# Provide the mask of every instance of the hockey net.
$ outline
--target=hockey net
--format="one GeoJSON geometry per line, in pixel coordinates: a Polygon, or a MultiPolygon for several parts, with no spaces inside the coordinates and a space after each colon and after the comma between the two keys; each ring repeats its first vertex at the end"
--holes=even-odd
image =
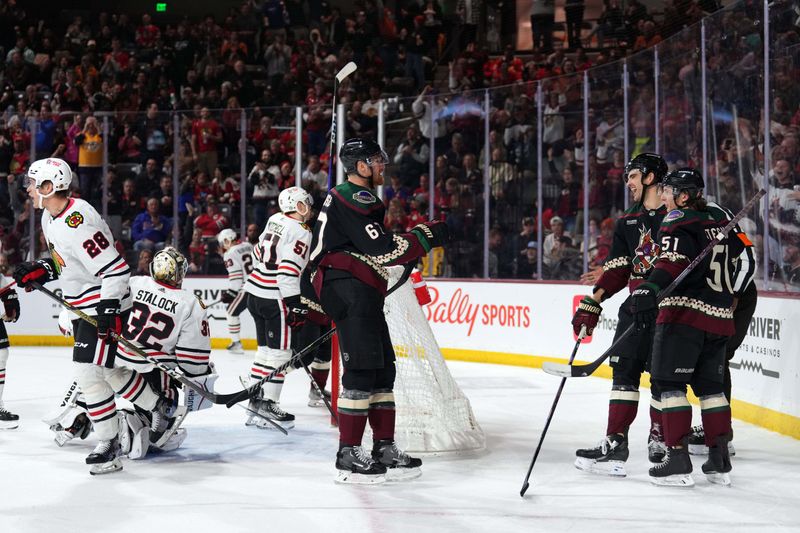
{"type": "MultiPolygon", "coordinates": [[[[396,410],[396,439],[401,448],[410,452],[432,454],[466,453],[485,449],[485,437],[473,414],[470,403],[451,375],[422,308],[418,302],[410,281],[407,281],[387,298],[384,309],[396,357],[396,378],[394,390],[396,410]]],[[[393,287],[402,274],[403,267],[393,267],[389,269],[391,278],[388,286],[393,287]]],[[[334,363],[334,377],[339,383],[339,387],[334,387],[335,391],[341,390],[339,365],[334,363]]],[[[364,439],[364,446],[371,447],[371,434],[368,424],[364,439]]]]}

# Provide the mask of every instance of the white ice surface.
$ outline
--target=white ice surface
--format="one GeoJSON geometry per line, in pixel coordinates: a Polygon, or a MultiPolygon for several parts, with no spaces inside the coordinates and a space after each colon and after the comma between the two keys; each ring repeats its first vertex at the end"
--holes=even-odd
{"type": "MultiPolygon", "coordinates": [[[[244,426],[244,410],[217,407],[189,416],[184,426],[190,431],[181,450],[142,461],[124,461],[123,472],[92,478],[83,460],[95,444],[94,435],[58,449],[40,418],[57,404],[71,377],[70,351],[65,348],[11,348],[5,397],[7,407],[22,416],[19,430],[0,432],[0,532],[153,532],[212,531],[216,533],[241,531],[346,532],[597,531],[797,531],[800,523],[800,442],[735,420],[736,450],[731,488],[708,484],[700,469],[702,458],[694,458],[696,487],[689,489],[654,487],[647,481],[646,444],[648,402],[640,401],[640,413],[631,431],[631,452],[627,479],[611,479],[583,473],[572,467],[575,449],[593,444],[604,434],[609,381],[590,377],[568,382],[534,471],[526,499],[518,497],[521,484],[560,380],[534,369],[451,362],[451,371],[471,401],[475,413],[487,436],[488,450],[479,456],[425,459],[423,477],[410,482],[369,487],[341,486],[333,483],[337,433],[329,426],[326,411],[306,407],[308,380],[302,372],[291,373],[284,388],[283,407],[297,416],[297,426],[288,436],[244,426]]],[[[217,389],[228,392],[239,388],[237,375],[246,373],[251,356],[232,356],[218,350],[213,354],[220,376],[217,389]]]]}

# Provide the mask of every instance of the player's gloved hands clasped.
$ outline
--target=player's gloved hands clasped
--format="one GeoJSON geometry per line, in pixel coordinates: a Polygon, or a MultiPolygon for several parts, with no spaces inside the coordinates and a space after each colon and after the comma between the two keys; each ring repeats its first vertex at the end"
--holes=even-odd
{"type": "Polygon", "coordinates": [[[221,298],[222,303],[226,304],[230,304],[235,299],[238,294],[236,291],[229,289],[227,290],[226,290],[222,293],[221,298]]]}
{"type": "Polygon", "coordinates": [[[96,307],[97,315],[96,319],[97,323],[97,330],[98,338],[104,340],[110,340],[109,337],[112,332],[118,335],[122,333],[122,326],[120,314],[120,305],[119,300],[113,299],[101,300],[96,307]]]}
{"type": "Polygon", "coordinates": [[[308,313],[308,308],[302,301],[300,294],[284,298],[287,309],[287,324],[292,328],[296,328],[302,326],[306,321],[308,313]]]}
{"type": "Polygon", "coordinates": [[[601,305],[591,297],[585,296],[580,302],[576,310],[572,320],[573,329],[575,334],[579,336],[583,326],[586,326],[586,335],[591,335],[599,320],[602,309],[601,305]]]}
{"type": "Polygon", "coordinates": [[[17,284],[28,292],[34,289],[31,283],[36,282],[43,284],[58,278],[55,264],[52,259],[46,258],[30,262],[23,262],[16,266],[13,273],[13,277],[17,284]]]}
{"type": "Polygon", "coordinates": [[[0,295],[0,299],[3,303],[5,312],[4,321],[9,322],[16,322],[20,315],[20,306],[17,292],[11,288],[0,295]]]}
{"type": "Polygon", "coordinates": [[[659,289],[653,283],[643,283],[632,292],[631,297],[630,310],[638,330],[646,329],[652,326],[655,321],[658,314],[657,294],[659,289]]]}
{"type": "Polygon", "coordinates": [[[412,228],[411,233],[416,235],[426,252],[428,252],[433,248],[444,246],[451,240],[450,230],[446,223],[438,221],[429,221],[427,222],[418,224],[412,228]]]}

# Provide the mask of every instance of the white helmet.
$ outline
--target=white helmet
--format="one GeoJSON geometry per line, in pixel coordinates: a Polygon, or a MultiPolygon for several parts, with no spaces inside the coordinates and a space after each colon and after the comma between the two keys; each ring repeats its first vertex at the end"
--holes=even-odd
{"type": "Polygon", "coordinates": [[[64,160],[56,158],[48,158],[35,161],[30,166],[27,173],[26,189],[32,180],[38,190],[47,180],[53,183],[53,189],[48,195],[39,195],[39,204],[38,208],[42,209],[42,199],[51,197],[56,191],[64,191],[69,190],[72,180],[72,172],[70,167],[64,160]]]}
{"type": "Polygon", "coordinates": [[[230,228],[226,228],[217,233],[217,240],[219,244],[222,248],[227,248],[225,247],[229,245],[226,243],[231,243],[235,242],[238,238],[238,236],[234,230],[230,228]]]}
{"type": "Polygon", "coordinates": [[[300,187],[294,186],[283,190],[279,195],[278,202],[280,210],[285,214],[297,212],[297,206],[298,202],[302,202],[306,204],[310,210],[313,205],[313,199],[310,194],[300,187]]]}
{"type": "Polygon", "coordinates": [[[179,288],[188,269],[188,263],[185,258],[176,248],[169,246],[156,253],[150,265],[150,274],[153,279],[174,287],[179,288]]]}

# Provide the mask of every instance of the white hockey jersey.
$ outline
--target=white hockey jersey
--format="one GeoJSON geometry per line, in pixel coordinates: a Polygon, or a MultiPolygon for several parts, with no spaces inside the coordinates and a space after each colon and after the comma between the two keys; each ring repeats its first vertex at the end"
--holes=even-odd
{"type": "MultiPolygon", "coordinates": [[[[148,276],[137,276],[130,279],[130,286],[133,299],[132,307],[127,323],[123,329],[123,334],[126,339],[133,341],[152,357],[168,365],[177,364],[184,373],[189,376],[205,375],[208,371],[210,351],[210,332],[206,310],[197,297],[189,291],[175,288],[159,282],[148,276]]],[[[117,359],[118,363],[141,372],[152,370],[152,364],[120,343],[118,347],[117,359]]]]}
{"type": "Polygon", "coordinates": [[[102,299],[119,299],[123,311],[131,306],[130,292],[128,286],[131,271],[123,256],[117,251],[111,231],[106,223],[92,206],[82,199],[71,198],[62,213],[55,217],[45,210],[42,216],[42,228],[50,253],[59,273],[59,279],[64,299],[69,303],[90,315],[96,315],[95,307],[102,299]]]}
{"type": "Polygon", "coordinates": [[[228,289],[238,292],[242,289],[246,278],[253,270],[253,260],[252,256],[253,250],[253,246],[248,242],[243,242],[233,246],[226,251],[223,256],[224,263],[228,273],[229,284],[228,289]]]}
{"type": "Polygon", "coordinates": [[[282,213],[276,213],[270,217],[253,251],[253,270],[248,277],[245,289],[249,294],[268,299],[280,299],[300,294],[300,275],[308,261],[311,236],[311,229],[305,224],[282,213]]]}

